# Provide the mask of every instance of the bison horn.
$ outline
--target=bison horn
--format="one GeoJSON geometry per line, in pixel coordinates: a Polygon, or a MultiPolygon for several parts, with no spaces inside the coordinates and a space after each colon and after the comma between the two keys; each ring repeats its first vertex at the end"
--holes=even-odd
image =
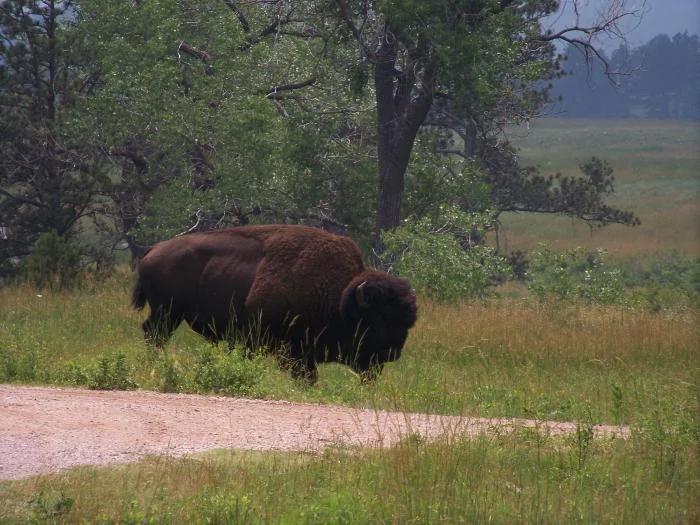
{"type": "Polygon", "coordinates": [[[364,309],[370,308],[370,305],[365,298],[363,289],[367,282],[368,281],[364,281],[359,285],[355,288],[355,294],[356,300],[359,306],[364,309]]]}

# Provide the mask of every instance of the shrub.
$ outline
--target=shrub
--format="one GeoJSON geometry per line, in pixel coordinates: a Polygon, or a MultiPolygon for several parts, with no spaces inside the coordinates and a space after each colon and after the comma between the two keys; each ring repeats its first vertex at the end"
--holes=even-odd
{"type": "Polygon", "coordinates": [[[417,291],[433,299],[447,301],[453,301],[467,297],[487,296],[491,287],[499,283],[507,272],[507,262],[490,247],[481,244],[490,219],[487,214],[467,214],[457,209],[447,209],[442,218],[445,222],[439,227],[426,217],[416,221],[408,221],[401,227],[383,234],[386,251],[382,256],[390,271],[408,279],[417,291]]]}
{"type": "Polygon", "coordinates": [[[131,371],[126,361],[126,356],[121,352],[103,355],[98,358],[97,365],[88,375],[88,387],[92,389],[103,390],[124,390],[133,389],[138,386],[131,376],[131,371]]]}
{"type": "Polygon", "coordinates": [[[37,378],[38,368],[38,356],[36,351],[30,350],[20,352],[14,351],[10,348],[0,348],[0,381],[11,381],[15,380],[24,381],[33,381],[37,378]]]}
{"type": "Polygon", "coordinates": [[[212,392],[229,396],[247,396],[255,394],[255,388],[261,380],[265,369],[261,355],[254,355],[248,358],[237,352],[225,353],[217,350],[217,347],[207,344],[201,346],[198,350],[194,373],[194,384],[197,389],[204,392],[212,392]]]}
{"type": "Polygon", "coordinates": [[[659,289],[678,290],[690,295],[700,295],[700,258],[691,259],[674,252],[665,253],[646,261],[632,260],[622,266],[622,276],[627,287],[641,287],[659,289]]]}
{"type": "Polygon", "coordinates": [[[539,249],[531,253],[527,274],[528,288],[541,300],[553,296],[560,299],[575,298],[583,299],[593,303],[608,304],[622,303],[624,297],[624,289],[621,271],[616,268],[609,268],[604,259],[607,251],[601,249],[586,251],[579,247],[555,254],[547,244],[540,244],[539,249]]]}
{"type": "Polygon", "coordinates": [[[73,287],[78,283],[80,274],[80,252],[78,247],[71,241],[53,231],[42,234],[35,244],[30,255],[22,262],[22,274],[27,281],[39,288],[57,288],[61,289],[73,287]]]}

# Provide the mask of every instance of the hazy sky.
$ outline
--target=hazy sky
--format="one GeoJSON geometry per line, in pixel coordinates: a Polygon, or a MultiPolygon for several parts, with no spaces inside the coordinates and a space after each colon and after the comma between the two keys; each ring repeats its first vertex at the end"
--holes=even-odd
{"type": "MultiPolygon", "coordinates": [[[[647,0],[643,15],[641,19],[630,17],[624,26],[629,32],[627,36],[629,44],[633,47],[644,44],[659,33],[665,33],[671,36],[679,32],[686,31],[690,34],[700,34],[700,0],[647,0]]],[[[574,20],[572,5],[574,0],[560,0],[560,9],[557,14],[549,17],[548,23],[555,29],[570,23],[574,20]]],[[[609,5],[612,0],[578,0],[584,22],[591,22],[602,7],[609,5]]],[[[643,4],[642,0],[627,0],[627,5],[633,8],[639,7],[643,4]]],[[[605,46],[616,48],[620,42],[614,42],[605,46]]]]}

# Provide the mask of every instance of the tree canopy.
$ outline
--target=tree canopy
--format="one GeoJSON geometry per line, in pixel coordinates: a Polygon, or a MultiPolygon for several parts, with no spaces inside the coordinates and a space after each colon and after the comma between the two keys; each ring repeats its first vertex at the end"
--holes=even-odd
{"type": "Polygon", "coordinates": [[[592,26],[574,24],[555,33],[542,28],[541,19],[559,7],[554,0],[380,0],[372,2],[355,0],[264,0],[35,1],[5,0],[2,4],[3,47],[0,92],[2,167],[0,174],[0,225],[3,229],[2,256],[8,268],[28,253],[42,231],[71,236],[88,229],[113,246],[125,240],[133,257],[152,242],[189,230],[255,222],[305,222],[352,235],[378,255],[385,249],[381,233],[424,218],[437,225],[442,214],[455,218],[455,227],[439,231],[427,228],[427,235],[450,234],[464,251],[483,241],[482,226],[469,226],[470,219],[490,229],[501,211],[517,210],[568,214],[590,222],[633,224],[637,218],[603,204],[611,189],[611,168],[595,158],[580,177],[545,176],[519,164],[501,133],[507,124],[537,117],[547,102],[552,80],[561,73],[555,42],[562,39],[605,66],[607,62],[596,46],[596,35],[617,30],[619,22],[631,13],[625,0],[615,0],[592,26]]]}

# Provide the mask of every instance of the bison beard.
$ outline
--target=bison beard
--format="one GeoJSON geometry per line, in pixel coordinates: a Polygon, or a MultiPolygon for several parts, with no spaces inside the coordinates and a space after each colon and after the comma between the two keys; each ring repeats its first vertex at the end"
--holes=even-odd
{"type": "Polygon", "coordinates": [[[177,237],[157,244],[147,252],[138,264],[138,279],[133,292],[132,306],[140,310],[148,303],[152,312],[143,324],[146,341],[161,347],[182,321],[211,341],[238,340],[253,348],[262,340],[291,370],[293,375],[314,382],[317,376],[316,364],[320,362],[339,362],[347,364],[364,378],[373,379],[387,362],[399,358],[409,330],[415,322],[417,313],[415,297],[407,281],[364,266],[359,248],[352,240],[311,227],[283,225],[241,227],[177,237]]]}

